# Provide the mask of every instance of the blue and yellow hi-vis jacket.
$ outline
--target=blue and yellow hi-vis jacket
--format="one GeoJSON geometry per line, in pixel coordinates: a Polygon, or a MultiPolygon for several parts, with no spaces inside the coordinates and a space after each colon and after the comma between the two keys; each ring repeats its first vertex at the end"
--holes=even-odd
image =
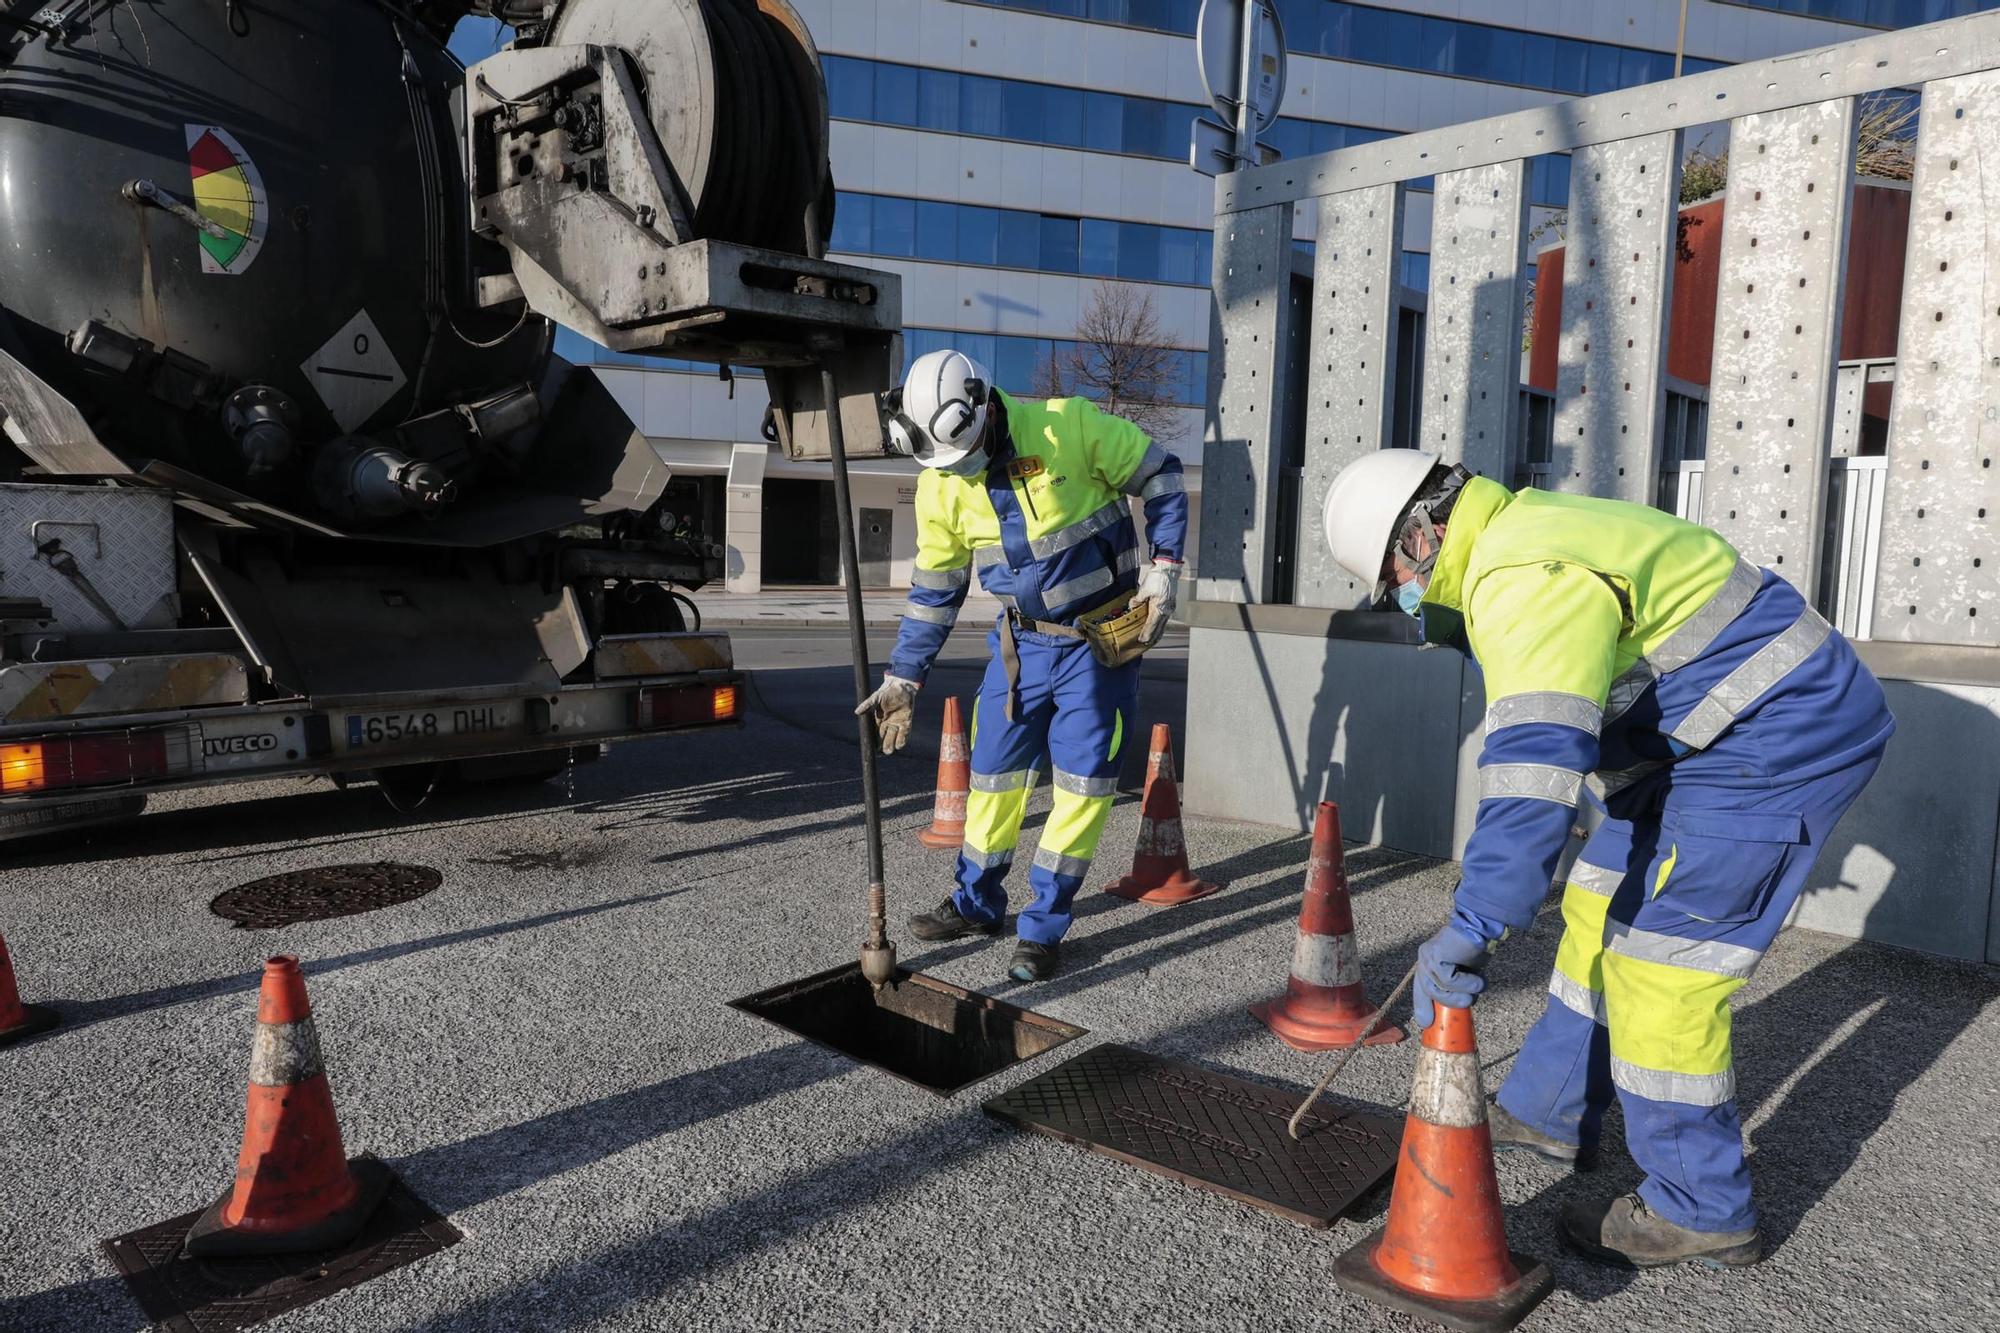
{"type": "Polygon", "coordinates": [[[1817,652],[1835,632],[1782,577],[1747,563],[1718,533],[1642,505],[1526,489],[1516,494],[1476,476],[1459,495],[1423,603],[1426,640],[1462,640],[1484,673],[1487,702],[1476,825],[1464,853],[1459,907],[1495,925],[1524,928],[1545,896],[1587,774],[1602,794],[1614,794],[1654,771],[1714,744],[1731,728],[1767,711],[1778,715],[1740,776],[1707,774],[1705,781],[1758,789],[1782,774],[1797,779],[1880,744],[1891,726],[1872,678],[1851,651],[1817,652]],[[1813,700],[1812,717],[1795,717],[1780,695],[1813,700]],[[1772,693],[1782,679],[1799,688],[1772,693]]]}
{"type": "Polygon", "coordinates": [[[1005,429],[984,472],[967,478],[928,468],[919,477],[915,502],[918,545],[912,587],[888,671],[907,680],[923,681],[956,620],[976,564],[983,589],[1026,618],[1064,624],[1134,588],[1143,556],[1129,511],[1128,497],[1139,497],[1144,505],[1148,541],[1155,556],[1181,560],[1187,523],[1187,500],[1181,462],[1132,423],[1077,397],[1024,402],[995,391],[1005,413],[1005,429]]]}

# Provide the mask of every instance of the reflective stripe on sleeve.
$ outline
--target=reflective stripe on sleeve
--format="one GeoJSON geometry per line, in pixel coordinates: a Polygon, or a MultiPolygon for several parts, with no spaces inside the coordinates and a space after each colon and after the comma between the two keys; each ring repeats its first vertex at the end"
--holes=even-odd
{"type": "Polygon", "coordinates": [[[948,628],[954,626],[960,609],[955,605],[935,607],[922,605],[912,601],[906,603],[903,615],[907,618],[948,628]]]}
{"type": "Polygon", "coordinates": [[[998,544],[977,548],[974,552],[974,564],[981,568],[1006,563],[1005,548],[998,544]]]}
{"type": "Polygon", "coordinates": [[[1136,547],[1120,554],[1114,567],[1102,567],[1043,590],[1042,597],[1044,603],[1053,613],[1054,608],[1067,605],[1111,586],[1119,575],[1136,569],[1140,561],[1140,554],[1136,547]]]}
{"type": "Polygon", "coordinates": [[[1543,764],[1498,764],[1480,769],[1480,799],[1519,797],[1544,800],[1567,806],[1575,805],[1581,791],[1582,775],[1574,771],[1543,764]]]}
{"type": "Polygon", "coordinates": [[[1161,474],[1149,480],[1139,493],[1141,500],[1148,501],[1169,494],[1186,493],[1186,479],[1183,473],[1176,472],[1161,474]]]}
{"type": "Polygon", "coordinates": [[[912,574],[912,585],[919,588],[948,591],[969,585],[971,566],[967,565],[954,569],[936,570],[919,567],[914,568],[912,574]]]}
{"type": "Polygon", "coordinates": [[[1604,940],[1607,951],[1629,958],[1732,978],[1747,979],[1753,975],[1762,957],[1761,951],[1719,941],[1690,940],[1635,928],[1610,919],[1606,924],[1604,940]]]}
{"type": "Polygon", "coordinates": [[[1613,721],[1633,705],[1657,677],[1682,667],[1697,658],[1729,623],[1742,613],[1761,586],[1762,571],[1740,557],[1724,584],[1708,601],[1649,654],[1639,659],[1613,682],[1604,712],[1605,722],[1613,721]]]}
{"type": "Polygon", "coordinates": [[[1149,443],[1136,468],[1119,489],[1130,496],[1140,494],[1147,483],[1154,478],[1165,465],[1170,455],[1157,444],[1149,443]]]}
{"type": "Polygon", "coordinates": [[[1014,854],[1014,848],[1001,849],[989,852],[975,847],[970,842],[962,843],[960,855],[975,868],[986,870],[1011,864],[1014,854]]]}
{"type": "Polygon", "coordinates": [[[1734,1069],[1712,1074],[1689,1074],[1649,1069],[1612,1056],[1610,1063],[1612,1080],[1619,1089],[1655,1101],[1700,1106],[1715,1106],[1734,1099],[1736,1089],[1734,1069]]]}
{"type": "Polygon", "coordinates": [[[1496,701],[1488,708],[1484,728],[1488,735],[1508,727],[1536,723],[1548,723],[1576,728],[1594,736],[1598,734],[1604,713],[1594,700],[1566,692],[1534,692],[1509,696],[1496,701]]]}
{"type": "Polygon", "coordinates": [[[1788,628],[1771,638],[1765,645],[1712,688],[1671,733],[1674,738],[1698,750],[1713,743],[1754,702],[1810,656],[1831,634],[1831,625],[1809,606],[1788,628]]]}

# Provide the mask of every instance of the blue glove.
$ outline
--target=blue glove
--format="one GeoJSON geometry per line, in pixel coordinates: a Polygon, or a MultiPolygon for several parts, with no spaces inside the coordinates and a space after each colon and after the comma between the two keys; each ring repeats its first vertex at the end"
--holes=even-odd
{"type": "Polygon", "coordinates": [[[1455,1008],[1469,1007],[1486,985],[1482,972],[1490,956],[1490,943],[1455,917],[1419,949],[1414,991],[1413,1023],[1420,1032],[1434,1021],[1436,1003],[1455,1008]]]}

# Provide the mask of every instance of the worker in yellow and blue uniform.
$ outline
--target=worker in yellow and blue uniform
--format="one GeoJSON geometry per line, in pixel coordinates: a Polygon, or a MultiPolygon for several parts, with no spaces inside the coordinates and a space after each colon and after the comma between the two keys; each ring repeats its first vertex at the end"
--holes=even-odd
{"type": "Polygon", "coordinates": [[[1584,786],[1606,813],[1569,873],[1561,904],[1565,924],[1545,1007],[1489,1112],[1495,1145],[1586,1165],[1614,1093],[1623,1110],[1628,1148],[1647,1176],[1631,1195],[1573,1202],[1562,1216],[1565,1235],[1587,1253],[1627,1264],[1745,1266],[1763,1257],[1736,1103],[1729,1002],[1774,940],[1835,824],[1874,774],[1894,725],[1879,684],[1844,639],[1779,575],[1750,565],[1716,532],[1638,504],[1503,487],[1415,450],[1383,450],[1344,468],[1326,498],[1325,525],[1337,562],[1422,621],[1425,642],[1459,645],[1483,670],[1487,703],[1478,806],[1449,923],[1419,951],[1416,1022],[1428,1025],[1435,1005],[1468,1006],[1484,987],[1482,970],[1495,945],[1533,920],[1565,847],[1584,786]]]}
{"type": "Polygon", "coordinates": [[[1127,420],[1101,412],[1085,398],[1019,401],[991,386],[984,368],[960,352],[944,349],[916,359],[890,405],[891,443],[923,465],[915,500],[918,545],[911,592],[883,685],[856,711],[874,711],[885,754],[900,748],[908,732],[916,693],[956,621],[974,570],[1004,610],[990,639],[994,652],[972,715],[970,791],[954,892],[934,910],[911,918],[910,931],[923,941],[998,934],[1005,920],[1007,876],[1040,757],[1052,765],[1053,805],[1028,877],[1033,901],[1019,913],[1010,976],[1025,982],[1050,977],[1112,802],[1123,748],[1132,738],[1140,662],[1104,666],[1075,627],[1080,616],[1126,602],[1146,610],[1136,647],[1156,643],[1174,609],[1188,517],[1181,461],[1127,420]],[[1142,550],[1129,507],[1134,497],[1143,503],[1150,556],[1142,550]]]}

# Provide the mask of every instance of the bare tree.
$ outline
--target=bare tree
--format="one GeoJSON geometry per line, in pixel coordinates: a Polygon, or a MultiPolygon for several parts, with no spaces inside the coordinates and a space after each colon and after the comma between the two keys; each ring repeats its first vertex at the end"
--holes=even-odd
{"type": "Polygon", "coordinates": [[[1093,290],[1077,328],[1075,342],[1037,366],[1035,392],[1049,396],[1084,396],[1106,412],[1127,418],[1155,437],[1170,432],[1176,423],[1177,396],[1174,386],[1180,372],[1180,353],[1169,347],[1151,294],[1141,287],[1100,282],[1093,290]]]}

